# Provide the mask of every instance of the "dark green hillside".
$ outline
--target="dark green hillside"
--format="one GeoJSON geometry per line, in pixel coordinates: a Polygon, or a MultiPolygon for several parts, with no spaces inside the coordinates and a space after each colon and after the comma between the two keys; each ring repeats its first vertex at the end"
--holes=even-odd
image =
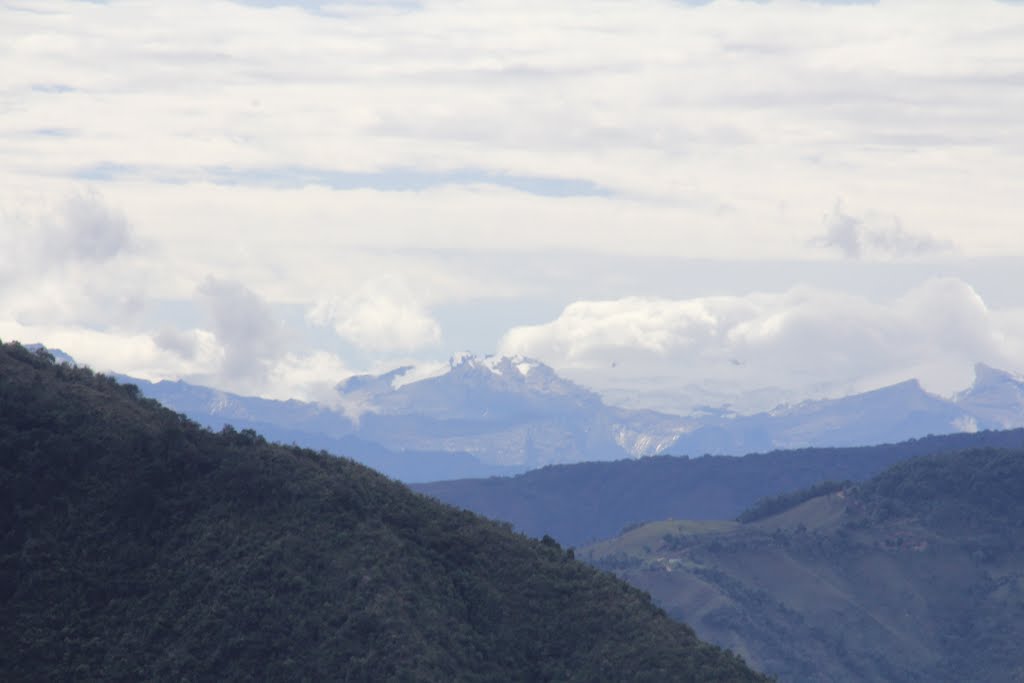
{"type": "Polygon", "coordinates": [[[140,396],[136,390],[85,370],[56,365],[48,357],[9,344],[0,348],[0,656],[0,681],[276,680],[409,681],[763,681],[733,655],[698,641],[692,631],[653,607],[648,596],[577,561],[552,542],[531,541],[498,524],[430,501],[350,460],[269,444],[252,432],[210,432],[140,396]]]}
{"type": "Polygon", "coordinates": [[[986,450],[967,453],[946,454],[925,458],[916,458],[893,467],[856,489],[856,500],[874,520],[884,521],[902,517],[912,517],[928,527],[942,531],[970,532],[996,525],[1010,529],[1021,529],[1020,539],[1024,541],[1024,457],[1016,457],[1004,451],[986,450]]]}
{"type": "Polygon", "coordinates": [[[513,477],[448,481],[412,485],[413,489],[484,515],[512,523],[516,529],[537,538],[547,534],[568,545],[580,545],[616,535],[630,524],[661,519],[732,519],[760,499],[787,493],[828,481],[863,481],[896,463],[916,456],[976,448],[1024,448],[1024,429],[1004,431],[927,437],[895,444],[850,448],[812,448],[741,456],[707,456],[696,458],[661,456],[624,461],[551,466],[513,477]]]}
{"type": "Polygon", "coordinates": [[[579,551],[581,555],[650,592],[669,613],[694,625],[700,636],[740,652],[754,665],[789,681],[1024,681],[1024,505],[1024,450],[1006,451],[989,449],[917,458],[902,462],[860,485],[831,485],[762,502],[735,522],[658,522],[638,527],[616,538],[579,551]]]}

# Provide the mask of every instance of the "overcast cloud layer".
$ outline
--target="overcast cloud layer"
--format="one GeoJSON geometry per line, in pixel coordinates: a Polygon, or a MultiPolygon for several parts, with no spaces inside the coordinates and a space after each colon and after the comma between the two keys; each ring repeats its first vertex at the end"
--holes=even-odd
{"type": "Polygon", "coordinates": [[[755,407],[795,398],[837,394],[918,376],[929,389],[948,393],[968,383],[973,361],[1024,371],[1024,293],[1019,273],[1024,253],[1024,7],[1020,3],[894,0],[865,4],[791,1],[621,2],[94,2],[11,0],[0,4],[0,337],[58,346],[91,365],[152,378],[179,377],[276,397],[330,398],[332,384],[349,374],[409,362],[436,362],[463,348],[531,354],[629,404],[682,408],[706,400],[755,407]]]}

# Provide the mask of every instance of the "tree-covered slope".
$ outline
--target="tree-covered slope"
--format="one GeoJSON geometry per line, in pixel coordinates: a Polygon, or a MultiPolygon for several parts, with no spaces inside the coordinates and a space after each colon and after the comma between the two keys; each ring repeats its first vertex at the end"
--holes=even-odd
{"type": "Polygon", "coordinates": [[[864,480],[903,460],[920,455],[983,447],[1024,448],[1024,429],[1006,431],[952,434],[877,446],[842,448],[815,448],[755,454],[744,456],[707,456],[699,458],[664,456],[612,462],[551,466],[513,477],[445,481],[413,485],[413,489],[484,515],[512,523],[516,529],[537,537],[547,534],[568,545],[580,545],[616,535],[626,526],[640,522],[664,519],[731,519],[761,498],[783,494],[827,481],[864,480]]]}
{"type": "Polygon", "coordinates": [[[654,607],[646,594],[576,561],[553,542],[532,542],[503,526],[431,501],[347,459],[267,443],[254,433],[227,429],[216,435],[101,375],[53,363],[45,357],[9,344],[0,349],[0,640],[0,680],[67,680],[628,681],[762,681],[733,655],[698,641],[691,630],[654,607]]]}
{"type": "Polygon", "coordinates": [[[820,487],[820,495],[794,494],[763,502],[742,517],[747,523],[657,521],[581,551],[582,555],[650,592],[673,616],[692,624],[700,636],[738,651],[756,666],[787,681],[1024,681],[1024,659],[1019,646],[1024,637],[1024,478],[1024,451],[987,449],[915,458],[898,464],[861,485],[820,487]]]}

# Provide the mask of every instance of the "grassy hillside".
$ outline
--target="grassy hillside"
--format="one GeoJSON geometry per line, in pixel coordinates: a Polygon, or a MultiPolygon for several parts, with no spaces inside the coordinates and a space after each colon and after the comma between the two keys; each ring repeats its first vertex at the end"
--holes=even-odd
{"type": "Polygon", "coordinates": [[[413,485],[413,489],[492,518],[511,522],[516,529],[536,538],[548,534],[565,544],[575,546],[618,535],[628,524],[661,519],[732,519],[759,499],[799,490],[827,481],[864,480],[901,461],[920,455],[987,447],[1024,448],[1024,430],[926,437],[896,444],[854,448],[814,448],[747,455],[743,457],[709,456],[694,459],[664,456],[614,462],[588,463],[548,467],[514,477],[449,481],[413,485]]]}
{"type": "Polygon", "coordinates": [[[669,613],[694,625],[700,636],[737,650],[754,665],[787,681],[1024,681],[1024,662],[1018,645],[1024,638],[1024,480],[1024,451],[987,450],[912,459],[897,465],[865,483],[843,488],[828,486],[820,496],[794,495],[757,508],[775,514],[742,514],[749,522],[659,522],[637,527],[618,537],[582,550],[581,555],[650,592],[669,613]]]}
{"type": "Polygon", "coordinates": [[[350,460],[267,443],[253,432],[226,429],[216,435],[140,396],[137,390],[86,370],[53,364],[51,359],[10,344],[0,348],[0,640],[0,680],[67,680],[628,681],[763,681],[733,655],[698,641],[692,631],[651,605],[649,596],[577,561],[552,541],[531,541],[500,525],[428,500],[350,460]]]}

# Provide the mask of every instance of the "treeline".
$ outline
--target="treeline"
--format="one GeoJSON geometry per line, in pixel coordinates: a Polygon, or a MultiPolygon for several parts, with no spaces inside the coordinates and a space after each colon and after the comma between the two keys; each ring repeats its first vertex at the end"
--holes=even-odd
{"type": "Polygon", "coordinates": [[[779,514],[795,507],[811,499],[836,492],[852,486],[852,482],[848,480],[842,482],[826,481],[804,489],[761,499],[738,516],[735,520],[742,523],[749,523],[779,514]]]}

